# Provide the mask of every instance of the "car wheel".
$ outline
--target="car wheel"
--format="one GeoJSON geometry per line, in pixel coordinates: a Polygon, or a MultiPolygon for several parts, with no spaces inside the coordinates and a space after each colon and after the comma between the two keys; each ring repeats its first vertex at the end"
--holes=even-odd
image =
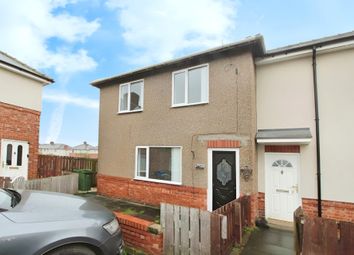
{"type": "Polygon", "coordinates": [[[68,245],[66,246],[60,247],[46,254],[47,255],[96,255],[96,254],[93,250],[86,246],[82,245],[68,245]]]}

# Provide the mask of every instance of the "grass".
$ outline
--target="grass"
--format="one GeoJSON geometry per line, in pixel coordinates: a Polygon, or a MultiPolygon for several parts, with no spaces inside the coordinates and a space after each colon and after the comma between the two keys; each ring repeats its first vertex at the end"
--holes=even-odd
{"type": "Polygon", "coordinates": [[[142,251],[132,247],[126,246],[124,249],[124,251],[122,255],[145,255],[147,254],[142,251]]]}
{"type": "Polygon", "coordinates": [[[247,227],[247,226],[243,228],[243,233],[246,234],[250,234],[255,231],[258,231],[258,228],[256,227],[247,227]]]}
{"type": "Polygon", "coordinates": [[[142,210],[138,211],[132,208],[126,208],[128,209],[123,209],[125,210],[121,211],[121,213],[129,215],[134,215],[132,216],[136,215],[140,215],[144,214],[144,210],[142,210]]]}
{"type": "Polygon", "coordinates": [[[252,233],[259,230],[257,227],[247,227],[247,226],[243,228],[243,230],[242,243],[240,244],[235,245],[232,250],[231,255],[240,255],[243,249],[247,243],[252,233]]]}
{"type": "Polygon", "coordinates": [[[160,224],[160,217],[161,216],[157,215],[154,220],[154,223],[159,224],[160,224]]]}

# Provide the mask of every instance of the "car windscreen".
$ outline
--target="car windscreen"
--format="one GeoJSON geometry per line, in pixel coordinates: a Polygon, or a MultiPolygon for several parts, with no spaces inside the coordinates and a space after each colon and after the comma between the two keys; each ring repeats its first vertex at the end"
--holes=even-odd
{"type": "Polygon", "coordinates": [[[3,189],[0,189],[0,210],[8,210],[12,208],[12,206],[11,206],[13,202],[12,203],[13,199],[11,193],[10,193],[3,189]]]}

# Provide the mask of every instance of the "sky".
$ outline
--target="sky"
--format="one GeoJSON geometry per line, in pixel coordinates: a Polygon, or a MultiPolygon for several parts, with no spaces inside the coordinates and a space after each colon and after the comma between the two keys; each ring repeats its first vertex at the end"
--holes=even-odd
{"type": "Polygon", "coordinates": [[[6,52],[56,80],[54,84],[44,87],[40,128],[40,143],[56,142],[74,146],[86,141],[93,145],[98,145],[99,90],[91,86],[90,82],[97,79],[111,76],[199,51],[237,41],[256,34],[263,34],[267,50],[292,44],[354,30],[354,1],[328,0],[269,0],[265,1],[255,0],[115,0],[0,0],[0,50],[6,52]]]}

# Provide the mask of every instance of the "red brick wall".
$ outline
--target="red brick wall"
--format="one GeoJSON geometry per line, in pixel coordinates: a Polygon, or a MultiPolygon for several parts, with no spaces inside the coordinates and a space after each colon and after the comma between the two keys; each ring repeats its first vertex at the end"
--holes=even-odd
{"type": "Polygon", "coordinates": [[[265,193],[262,192],[258,192],[258,216],[261,217],[265,217],[265,193]]]}
{"type": "Polygon", "coordinates": [[[155,234],[148,231],[148,228],[154,223],[141,219],[128,215],[123,214],[118,212],[115,212],[123,232],[123,239],[126,244],[127,245],[141,250],[148,254],[154,255],[158,255],[163,254],[163,237],[162,233],[155,234]]]}
{"type": "MultiPolygon", "coordinates": [[[[335,201],[322,200],[322,217],[337,220],[352,222],[354,223],[354,203],[341,202],[335,201]]],[[[303,198],[302,201],[302,206],[304,211],[306,215],[313,217],[315,217],[318,215],[317,206],[317,199],[313,199],[303,198]]]]}
{"type": "Polygon", "coordinates": [[[209,141],[208,142],[208,148],[239,148],[240,146],[240,141],[236,140],[211,140],[209,141]]]}
{"type": "Polygon", "coordinates": [[[250,202],[251,209],[250,207],[251,211],[250,212],[251,224],[254,224],[255,222],[255,220],[258,216],[258,196],[255,192],[255,194],[250,195],[251,201],[250,200],[251,204],[250,202]]]}
{"type": "Polygon", "coordinates": [[[20,107],[7,104],[0,102],[0,139],[9,139],[25,141],[29,141],[29,167],[28,178],[32,179],[37,177],[38,148],[39,132],[40,116],[40,112],[20,107]]]}
{"type": "Polygon", "coordinates": [[[114,197],[126,199],[133,201],[146,203],[159,206],[161,202],[163,202],[196,208],[207,209],[207,190],[203,188],[156,183],[152,182],[129,179],[129,178],[116,177],[99,174],[97,176],[97,190],[99,194],[114,197]]]}
{"type": "Polygon", "coordinates": [[[300,153],[300,146],[298,145],[266,145],[265,148],[265,152],[269,152],[286,153],[300,153]]]}

